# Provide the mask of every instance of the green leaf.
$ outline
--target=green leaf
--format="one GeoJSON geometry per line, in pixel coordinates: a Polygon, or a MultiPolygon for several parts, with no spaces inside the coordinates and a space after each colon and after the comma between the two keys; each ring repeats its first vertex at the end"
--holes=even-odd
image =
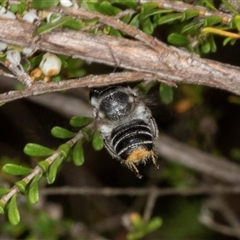
{"type": "Polygon", "coordinates": [[[66,27],[74,30],[79,30],[84,27],[83,26],[82,20],[81,22],[79,19],[74,19],[72,18],[70,19],[62,25],[64,26],[62,27],[66,27]]]}
{"type": "Polygon", "coordinates": [[[17,225],[20,221],[20,216],[19,211],[17,205],[17,194],[14,194],[9,203],[8,208],[8,218],[11,224],[13,225],[17,225]]]}
{"type": "Polygon", "coordinates": [[[199,30],[199,29],[203,24],[205,22],[201,21],[203,22],[199,21],[201,22],[192,22],[188,24],[187,24],[182,28],[181,33],[184,33],[188,32],[192,34],[198,34],[199,30]]]}
{"type": "Polygon", "coordinates": [[[63,157],[58,157],[50,166],[48,176],[47,174],[48,183],[51,184],[55,181],[58,170],[59,167],[63,160],[63,157]]]}
{"type": "Polygon", "coordinates": [[[195,17],[199,15],[199,11],[197,10],[188,9],[183,12],[182,21],[185,21],[195,17]]]}
{"type": "Polygon", "coordinates": [[[84,162],[84,156],[83,145],[82,140],[79,140],[75,145],[73,151],[73,162],[74,162],[76,166],[81,166],[84,162]]]}
{"type": "Polygon", "coordinates": [[[137,14],[137,15],[133,17],[133,18],[130,22],[129,24],[132,26],[136,27],[137,29],[139,27],[140,21],[139,23],[139,18],[140,14],[137,14]]]}
{"type": "Polygon", "coordinates": [[[161,227],[162,223],[163,223],[162,219],[158,217],[154,217],[154,219],[153,217],[147,225],[146,228],[146,232],[149,233],[150,233],[156,230],[160,227],[161,227]]]}
{"type": "Polygon", "coordinates": [[[104,147],[104,143],[103,140],[98,131],[95,131],[93,135],[93,137],[92,144],[94,149],[98,151],[102,149],[104,147]]]}
{"type": "Polygon", "coordinates": [[[207,26],[213,26],[217,24],[222,22],[222,18],[217,16],[208,16],[204,18],[204,24],[205,28],[207,26]]]}
{"type": "Polygon", "coordinates": [[[10,190],[11,189],[0,188],[0,195],[4,195],[7,194],[10,190]]]}
{"type": "Polygon", "coordinates": [[[168,86],[167,84],[161,83],[160,86],[159,91],[160,97],[162,101],[164,104],[168,104],[172,102],[173,100],[173,91],[172,87],[168,86]]]}
{"type": "Polygon", "coordinates": [[[21,3],[19,4],[11,4],[10,7],[10,11],[14,13],[18,13],[17,12],[21,14],[23,14],[23,12],[24,12],[26,7],[25,4],[21,3]]]}
{"type": "Polygon", "coordinates": [[[143,96],[147,95],[150,90],[158,84],[157,82],[153,81],[147,83],[145,82],[143,82],[137,85],[137,87],[141,95],[143,96]]]}
{"type": "Polygon", "coordinates": [[[30,168],[15,164],[8,163],[4,165],[2,169],[3,172],[8,174],[15,175],[25,175],[30,174],[33,170],[30,168]]]}
{"type": "Polygon", "coordinates": [[[234,20],[236,27],[238,30],[239,33],[240,31],[240,15],[239,14],[235,16],[234,15],[234,20]]]}
{"type": "Polygon", "coordinates": [[[182,13],[173,13],[171,14],[167,14],[161,17],[158,22],[158,25],[166,24],[168,23],[172,23],[172,22],[177,20],[181,20],[183,15],[182,13]]]}
{"type": "Polygon", "coordinates": [[[59,4],[59,0],[33,0],[31,6],[32,8],[40,10],[50,8],[55,6],[59,4]]]}
{"type": "Polygon", "coordinates": [[[99,12],[106,15],[110,15],[113,16],[119,13],[120,12],[122,11],[118,8],[111,5],[112,4],[107,1],[104,1],[100,3],[99,8],[99,12]]]}
{"type": "Polygon", "coordinates": [[[209,41],[204,41],[204,42],[201,47],[201,51],[205,54],[209,53],[211,50],[211,45],[209,41]]]}
{"type": "Polygon", "coordinates": [[[230,37],[226,37],[228,38],[225,38],[223,42],[223,46],[227,45],[229,43],[232,45],[234,45],[237,39],[230,37]]]}
{"type": "Polygon", "coordinates": [[[231,149],[231,152],[230,153],[232,158],[239,160],[240,160],[240,148],[235,148],[231,149]]]}
{"type": "Polygon", "coordinates": [[[215,53],[217,50],[217,48],[213,35],[210,35],[208,39],[209,39],[210,46],[211,48],[211,52],[215,53]]]}
{"type": "Polygon", "coordinates": [[[118,30],[111,27],[110,30],[110,35],[118,37],[121,37],[122,35],[118,30]]]}
{"type": "Polygon", "coordinates": [[[89,128],[86,127],[81,130],[81,131],[83,135],[85,140],[89,142],[91,141],[93,133],[93,130],[89,128]]]}
{"type": "Polygon", "coordinates": [[[61,145],[58,147],[58,149],[62,154],[65,158],[66,158],[68,154],[70,149],[71,149],[70,145],[67,143],[65,143],[61,145]]]}
{"type": "Polygon", "coordinates": [[[136,9],[138,5],[136,1],[134,0],[129,0],[125,1],[121,0],[113,0],[113,2],[121,4],[127,6],[129,8],[136,9]]]}
{"type": "Polygon", "coordinates": [[[158,8],[158,3],[156,2],[157,3],[151,2],[147,2],[143,4],[141,8],[141,11],[142,13],[152,11],[150,10],[154,9],[158,8]]]}
{"type": "Polygon", "coordinates": [[[99,7],[100,3],[99,2],[87,1],[89,2],[85,1],[82,1],[81,3],[81,7],[87,10],[92,11],[99,12],[99,7]]]}
{"type": "Polygon", "coordinates": [[[4,214],[4,205],[1,201],[0,204],[0,214],[4,214]]]}
{"type": "Polygon", "coordinates": [[[24,153],[30,156],[36,157],[40,157],[49,156],[53,154],[54,152],[54,150],[44,146],[38,144],[32,143],[28,143],[24,148],[24,153]]]}
{"type": "Polygon", "coordinates": [[[34,204],[38,202],[39,200],[39,186],[38,188],[39,179],[41,178],[41,174],[38,174],[38,175],[34,177],[34,178],[31,182],[29,188],[28,199],[31,204],[34,204]]]}
{"type": "Polygon", "coordinates": [[[51,133],[54,137],[62,139],[71,138],[72,138],[76,135],[75,133],[68,130],[64,128],[57,126],[56,126],[51,129],[51,133]]]}
{"type": "Polygon", "coordinates": [[[189,44],[190,44],[190,40],[184,35],[179,33],[171,33],[168,37],[167,39],[170,44],[178,46],[185,46],[189,44]]]}
{"type": "Polygon", "coordinates": [[[155,15],[159,15],[160,17],[160,14],[169,13],[173,11],[169,9],[162,9],[156,8],[154,9],[150,9],[146,11],[141,11],[140,17],[139,18],[141,21],[145,19],[155,15]]]}
{"type": "MultiPolygon", "coordinates": [[[[71,19],[72,18],[68,16],[64,16],[62,17],[58,20],[54,22],[50,22],[40,26],[40,27],[37,28],[36,33],[39,34],[43,34],[51,31],[56,28],[61,26],[71,19]]],[[[42,2],[44,2],[43,0],[42,2]]]]}
{"type": "Polygon", "coordinates": [[[38,162],[38,166],[41,168],[44,173],[46,173],[47,172],[50,165],[49,162],[48,162],[46,160],[38,162]]]}
{"type": "Polygon", "coordinates": [[[154,29],[153,25],[150,19],[148,18],[144,20],[143,20],[141,24],[142,24],[142,28],[144,32],[150,35],[153,33],[154,29]]]}
{"type": "Polygon", "coordinates": [[[80,116],[74,116],[72,119],[71,117],[70,124],[71,125],[75,127],[82,127],[88,125],[93,122],[93,118],[86,117],[80,116]]]}
{"type": "Polygon", "coordinates": [[[25,193],[26,188],[27,184],[24,180],[19,180],[21,181],[17,181],[15,184],[19,189],[21,193],[25,193]]]}

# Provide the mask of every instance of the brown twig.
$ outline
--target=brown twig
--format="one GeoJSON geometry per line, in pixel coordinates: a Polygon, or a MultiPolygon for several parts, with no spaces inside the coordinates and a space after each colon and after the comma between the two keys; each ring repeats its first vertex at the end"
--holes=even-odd
{"type": "MultiPolygon", "coordinates": [[[[2,25],[0,29],[0,40],[10,43],[32,48],[71,56],[108,65],[125,68],[131,70],[139,71],[149,73],[156,75],[155,77],[167,81],[204,85],[223,89],[240,95],[240,68],[214,61],[203,59],[194,54],[176,48],[170,47],[158,41],[154,41],[155,46],[151,41],[147,46],[145,42],[149,39],[144,40],[144,43],[137,41],[109,36],[92,35],[80,32],[68,30],[57,30],[41,35],[38,40],[32,38],[34,30],[34,26],[25,22],[21,21],[0,18],[2,25]],[[156,46],[156,49],[151,48],[156,46]]],[[[129,25],[121,23],[124,27],[129,25]]],[[[94,81],[91,86],[95,86],[94,81]]]]}
{"type": "Polygon", "coordinates": [[[23,90],[11,91],[6,93],[0,94],[0,103],[4,103],[26,97],[40,95],[40,94],[53,92],[65,90],[75,88],[83,87],[102,86],[120,83],[126,82],[137,81],[141,79],[150,80],[154,79],[157,80],[156,77],[152,74],[141,72],[123,72],[121,73],[116,73],[100,75],[96,76],[97,75],[89,75],[89,76],[77,79],[72,79],[59,82],[51,82],[47,83],[43,82],[37,82],[28,87],[23,90]]]}
{"type": "Polygon", "coordinates": [[[183,165],[208,175],[227,182],[234,184],[240,183],[240,168],[239,164],[234,163],[224,158],[216,157],[197,149],[188,146],[161,133],[157,143],[156,150],[158,155],[169,161],[176,162],[183,165]]]}

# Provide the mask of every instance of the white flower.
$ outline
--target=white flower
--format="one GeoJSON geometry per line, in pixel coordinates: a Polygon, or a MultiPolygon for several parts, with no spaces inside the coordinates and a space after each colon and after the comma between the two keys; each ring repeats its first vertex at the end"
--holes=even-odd
{"type": "Polygon", "coordinates": [[[5,17],[11,19],[16,19],[16,17],[14,13],[10,11],[6,10],[6,8],[2,7],[0,7],[0,16],[5,17]]]}
{"type": "Polygon", "coordinates": [[[6,59],[12,64],[16,66],[20,65],[21,58],[20,51],[14,50],[8,50],[6,53],[6,59]]]}
{"type": "Polygon", "coordinates": [[[64,7],[70,7],[74,4],[69,0],[60,0],[60,5],[64,7]]]}
{"type": "Polygon", "coordinates": [[[59,73],[61,69],[62,62],[61,62],[60,58],[58,58],[55,54],[47,53],[45,55],[44,53],[42,60],[40,64],[40,67],[43,73],[47,76],[53,76],[59,74],[59,73]]]}
{"type": "Polygon", "coordinates": [[[36,20],[38,19],[38,16],[35,14],[37,13],[32,12],[28,12],[23,16],[23,20],[27,21],[31,23],[35,22],[33,21],[36,20]]]}
{"type": "Polygon", "coordinates": [[[33,49],[31,48],[25,47],[22,52],[23,55],[29,55],[33,53],[33,49]]]}
{"type": "Polygon", "coordinates": [[[0,40],[0,52],[5,50],[7,48],[8,44],[4,42],[1,42],[0,40]]]}

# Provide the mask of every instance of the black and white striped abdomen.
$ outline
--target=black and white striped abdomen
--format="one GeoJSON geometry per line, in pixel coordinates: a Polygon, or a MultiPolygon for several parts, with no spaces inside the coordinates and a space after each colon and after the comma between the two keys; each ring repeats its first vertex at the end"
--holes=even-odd
{"type": "Polygon", "coordinates": [[[153,138],[150,127],[142,120],[136,119],[138,120],[133,120],[129,122],[119,126],[113,129],[111,136],[111,143],[112,147],[117,154],[123,160],[127,160],[136,161],[142,158],[146,158],[150,155],[153,148],[153,138]]]}

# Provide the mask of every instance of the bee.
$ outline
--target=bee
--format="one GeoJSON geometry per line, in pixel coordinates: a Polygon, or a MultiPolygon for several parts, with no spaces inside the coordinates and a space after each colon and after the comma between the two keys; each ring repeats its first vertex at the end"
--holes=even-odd
{"type": "Polygon", "coordinates": [[[112,157],[118,160],[136,174],[138,178],[142,177],[138,170],[137,165],[142,163],[146,164],[147,160],[151,160],[157,169],[158,168],[154,154],[154,142],[158,136],[158,128],[149,108],[144,103],[139,96],[137,91],[127,86],[108,86],[110,87],[99,88],[95,88],[90,91],[90,100],[93,107],[93,114],[98,131],[99,130],[100,134],[104,141],[105,147],[112,157]]]}

